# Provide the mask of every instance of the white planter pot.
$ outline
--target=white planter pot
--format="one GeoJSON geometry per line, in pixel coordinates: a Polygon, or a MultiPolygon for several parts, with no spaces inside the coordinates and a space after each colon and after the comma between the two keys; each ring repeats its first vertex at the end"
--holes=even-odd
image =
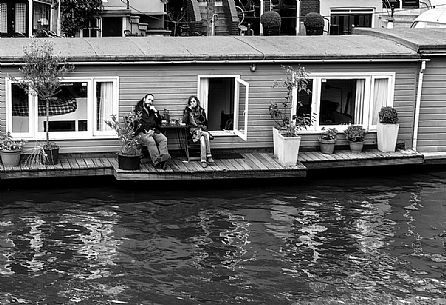
{"type": "Polygon", "coordinates": [[[279,163],[285,166],[295,166],[297,163],[298,155],[300,146],[301,138],[300,136],[292,137],[285,137],[281,135],[279,131],[275,128],[273,128],[274,153],[274,154],[278,159],[279,163]]]}
{"type": "Polygon", "coordinates": [[[377,123],[377,142],[378,150],[384,152],[394,152],[396,148],[396,144],[398,135],[399,128],[399,124],[391,124],[377,123]]]}

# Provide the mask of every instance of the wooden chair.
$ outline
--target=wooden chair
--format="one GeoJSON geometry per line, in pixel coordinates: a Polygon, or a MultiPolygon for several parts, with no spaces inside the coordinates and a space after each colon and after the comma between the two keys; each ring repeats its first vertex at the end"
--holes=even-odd
{"type": "MultiPolygon", "coordinates": [[[[201,145],[200,141],[194,142],[193,143],[192,136],[188,131],[186,146],[187,144],[186,152],[188,161],[201,161],[201,145]]],[[[215,138],[211,137],[210,137],[211,142],[215,138]]]]}

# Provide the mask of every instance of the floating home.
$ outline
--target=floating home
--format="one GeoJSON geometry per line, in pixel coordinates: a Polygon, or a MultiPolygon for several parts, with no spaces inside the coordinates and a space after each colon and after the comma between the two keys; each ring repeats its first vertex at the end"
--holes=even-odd
{"type": "Polygon", "coordinates": [[[438,28],[418,28],[414,29],[395,29],[391,30],[383,29],[378,30],[372,29],[361,29],[356,32],[385,39],[409,47],[418,53],[421,61],[418,68],[417,87],[417,93],[415,103],[415,117],[412,146],[414,149],[427,155],[440,155],[436,153],[446,153],[446,30],[438,28]]]}
{"type": "MultiPolygon", "coordinates": [[[[208,115],[210,129],[215,137],[212,145],[214,149],[240,149],[273,148],[272,127],[274,123],[269,116],[268,107],[271,101],[284,101],[287,89],[273,86],[275,81],[285,80],[286,75],[282,66],[303,66],[309,74],[311,93],[298,95],[303,107],[297,107],[296,98],[292,109],[314,114],[314,125],[302,133],[302,150],[316,150],[318,146],[317,138],[323,128],[334,127],[341,131],[349,124],[362,124],[367,130],[366,146],[376,144],[377,111],[384,105],[394,106],[399,112],[400,122],[399,143],[408,149],[412,148],[416,108],[416,95],[420,66],[423,60],[418,52],[409,46],[388,39],[366,35],[338,36],[295,36],[259,37],[237,36],[215,37],[149,37],[52,39],[55,53],[65,57],[76,69],[64,78],[58,104],[50,111],[49,136],[61,146],[61,153],[114,152],[118,147],[116,136],[103,122],[113,114],[124,116],[131,111],[138,100],[147,93],[154,94],[156,107],[161,111],[168,109],[171,119],[180,119],[189,95],[197,95],[208,115]]],[[[34,141],[45,139],[45,121],[41,103],[18,86],[10,76],[19,77],[18,70],[23,63],[23,49],[30,44],[31,39],[5,39],[0,42],[0,132],[10,131],[14,137],[30,140],[27,147],[32,148],[34,141]]],[[[168,137],[170,150],[180,149],[175,137],[168,137]]],[[[340,136],[339,145],[347,144],[340,136]]]]}

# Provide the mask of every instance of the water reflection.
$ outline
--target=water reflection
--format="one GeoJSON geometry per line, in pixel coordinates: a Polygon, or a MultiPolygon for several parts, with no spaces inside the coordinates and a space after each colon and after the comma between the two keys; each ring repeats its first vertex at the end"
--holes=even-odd
{"type": "Polygon", "coordinates": [[[416,176],[404,181],[344,181],[327,185],[322,182],[312,187],[272,188],[266,193],[261,189],[230,190],[219,193],[211,192],[200,197],[182,192],[159,193],[151,197],[145,192],[128,193],[110,189],[93,189],[88,192],[65,190],[46,195],[55,200],[48,202],[37,196],[32,200],[18,200],[16,192],[2,194],[0,235],[0,303],[88,304],[207,304],[434,304],[444,302],[446,250],[446,218],[445,214],[446,180],[437,176],[416,176]]]}

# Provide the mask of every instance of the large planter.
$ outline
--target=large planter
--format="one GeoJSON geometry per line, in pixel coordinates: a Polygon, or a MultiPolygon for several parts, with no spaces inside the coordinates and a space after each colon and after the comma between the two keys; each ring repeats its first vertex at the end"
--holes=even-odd
{"type": "Polygon", "coordinates": [[[319,138],[320,149],[323,154],[333,154],[335,147],[336,139],[330,140],[323,139],[319,138]]]}
{"type": "Polygon", "coordinates": [[[118,153],[118,165],[119,169],[128,170],[136,170],[140,169],[140,156],[138,155],[126,155],[118,153]]]}
{"type": "Polygon", "coordinates": [[[59,160],[59,147],[55,148],[48,149],[44,148],[45,156],[42,156],[42,163],[46,165],[53,165],[58,164],[59,160]]]}
{"type": "Polygon", "coordinates": [[[0,151],[1,160],[4,166],[18,166],[20,163],[21,150],[11,150],[13,151],[7,150],[4,150],[0,151]]]}
{"type": "Polygon", "coordinates": [[[351,152],[356,153],[362,152],[364,143],[364,141],[360,142],[355,142],[349,141],[349,144],[351,152]]]}
{"type": "Polygon", "coordinates": [[[395,152],[397,140],[399,128],[399,124],[377,123],[377,142],[378,150],[382,152],[395,152]]]}
{"type": "Polygon", "coordinates": [[[298,155],[300,146],[301,138],[300,136],[292,137],[284,137],[280,132],[280,131],[273,127],[274,154],[278,159],[279,163],[285,166],[295,166],[297,163],[298,155]]]}

